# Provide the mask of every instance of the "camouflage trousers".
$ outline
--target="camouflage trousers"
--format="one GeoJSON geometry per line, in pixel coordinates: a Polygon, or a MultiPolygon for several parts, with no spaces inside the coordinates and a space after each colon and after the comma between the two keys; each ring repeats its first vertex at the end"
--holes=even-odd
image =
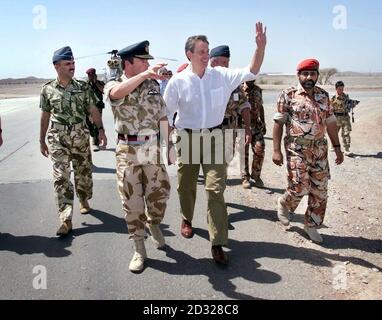
{"type": "Polygon", "coordinates": [[[139,240],[145,238],[145,229],[146,223],[153,224],[160,224],[163,220],[170,193],[170,187],[169,178],[165,166],[158,161],[159,155],[159,149],[155,143],[147,143],[141,146],[127,145],[119,142],[116,153],[118,191],[121,198],[130,237],[130,239],[139,240]]]}
{"type": "Polygon", "coordinates": [[[338,132],[341,131],[344,149],[349,152],[351,141],[350,132],[352,131],[352,127],[350,118],[349,114],[345,116],[336,116],[337,122],[337,126],[338,132]]]}
{"type": "MultiPolygon", "coordinates": [[[[93,144],[98,146],[99,144],[99,140],[98,135],[99,137],[99,131],[97,126],[91,121],[89,117],[86,117],[86,123],[89,129],[90,135],[93,139],[93,144]]],[[[102,118],[102,109],[98,109],[100,113],[100,114],[102,118]]]]}
{"type": "Polygon", "coordinates": [[[251,150],[252,148],[253,156],[252,167],[251,169],[252,173],[250,173],[249,168],[249,145],[245,145],[245,165],[244,170],[242,173],[242,178],[252,178],[255,180],[260,178],[263,164],[265,155],[265,142],[263,133],[259,131],[255,131],[252,135],[251,150]]]}
{"type": "Polygon", "coordinates": [[[74,189],[70,179],[71,171],[71,164],[73,165],[75,188],[77,196],[80,200],[87,200],[92,198],[93,181],[92,178],[92,162],[89,141],[89,131],[85,126],[79,129],[68,131],[51,128],[48,133],[48,138],[49,150],[53,164],[53,172],[55,196],[61,222],[72,219],[73,213],[74,189]]]}
{"type": "Polygon", "coordinates": [[[327,194],[328,181],[330,178],[330,173],[328,159],[328,147],[327,142],[325,139],[322,143],[314,146],[302,146],[292,142],[285,142],[287,159],[288,181],[288,187],[286,192],[282,198],[282,202],[291,212],[295,211],[304,196],[308,194],[308,207],[305,214],[305,225],[310,226],[321,226],[324,220],[327,204],[328,195],[327,194]]]}

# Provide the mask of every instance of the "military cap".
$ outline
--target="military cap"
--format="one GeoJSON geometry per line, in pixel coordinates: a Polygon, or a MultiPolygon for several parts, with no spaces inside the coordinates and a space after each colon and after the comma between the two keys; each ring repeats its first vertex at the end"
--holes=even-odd
{"type": "Polygon", "coordinates": [[[336,88],[340,87],[344,87],[345,86],[343,81],[340,81],[336,82],[335,86],[336,88]]]}
{"type": "Polygon", "coordinates": [[[297,71],[308,70],[319,70],[319,65],[320,65],[318,60],[314,59],[307,59],[300,62],[297,67],[297,71]]]}
{"type": "Polygon", "coordinates": [[[149,54],[149,41],[144,41],[129,46],[119,51],[118,54],[122,59],[126,58],[133,57],[144,59],[154,59],[154,57],[149,54]]]}
{"type": "Polygon", "coordinates": [[[230,50],[228,46],[224,45],[223,45],[212,49],[210,52],[210,58],[223,56],[224,57],[230,58],[230,50]]]}
{"type": "Polygon", "coordinates": [[[96,74],[96,69],[92,68],[89,69],[85,72],[88,74],[96,74]]]}
{"type": "Polygon", "coordinates": [[[65,60],[70,60],[74,59],[72,51],[70,47],[68,46],[66,46],[55,51],[53,57],[53,64],[57,63],[58,61],[65,60]]]}

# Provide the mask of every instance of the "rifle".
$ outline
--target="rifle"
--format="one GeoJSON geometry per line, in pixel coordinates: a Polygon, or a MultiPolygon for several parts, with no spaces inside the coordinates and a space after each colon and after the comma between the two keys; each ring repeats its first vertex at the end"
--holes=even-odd
{"type": "Polygon", "coordinates": [[[354,114],[354,108],[361,102],[357,100],[348,99],[346,103],[346,107],[349,113],[350,112],[351,112],[352,118],[352,123],[356,122],[355,121],[354,114]]]}

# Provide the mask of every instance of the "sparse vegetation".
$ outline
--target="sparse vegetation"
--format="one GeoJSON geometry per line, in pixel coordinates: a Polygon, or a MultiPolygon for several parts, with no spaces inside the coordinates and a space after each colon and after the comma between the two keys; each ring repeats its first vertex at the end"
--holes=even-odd
{"type": "Polygon", "coordinates": [[[338,70],[335,68],[329,68],[325,69],[320,69],[320,75],[318,81],[319,84],[323,85],[327,85],[327,84],[331,85],[334,84],[330,82],[330,80],[334,75],[338,73],[338,70]]]}

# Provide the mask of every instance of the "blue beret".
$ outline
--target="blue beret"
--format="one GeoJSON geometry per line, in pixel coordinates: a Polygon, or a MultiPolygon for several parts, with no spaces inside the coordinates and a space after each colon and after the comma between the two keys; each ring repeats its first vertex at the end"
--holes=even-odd
{"type": "Polygon", "coordinates": [[[210,52],[210,57],[218,57],[222,56],[225,57],[230,58],[230,50],[228,46],[224,45],[223,45],[212,49],[210,52]]]}
{"type": "Polygon", "coordinates": [[[154,57],[149,54],[149,41],[144,41],[129,46],[119,51],[118,54],[122,59],[130,57],[135,57],[143,59],[154,59],[154,57]]]}
{"type": "Polygon", "coordinates": [[[70,60],[74,59],[72,51],[70,47],[66,46],[54,52],[53,59],[53,64],[61,60],[70,60]]]}

